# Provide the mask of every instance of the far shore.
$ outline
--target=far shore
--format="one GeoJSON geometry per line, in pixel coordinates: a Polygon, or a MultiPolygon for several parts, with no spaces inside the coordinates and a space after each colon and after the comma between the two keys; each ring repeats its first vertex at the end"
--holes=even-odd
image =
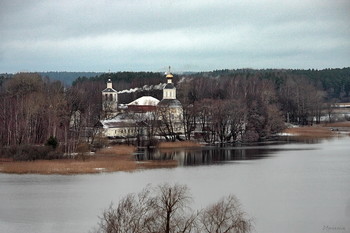
{"type": "Polygon", "coordinates": [[[327,138],[336,136],[349,135],[350,135],[350,120],[345,122],[327,123],[318,125],[310,126],[303,126],[293,127],[285,129],[282,133],[285,135],[314,138],[327,138]]]}
{"type": "MultiPolygon", "coordinates": [[[[81,155],[74,159],[47,160],[25,161],[14,161],[10,159],[0,158],[0,173],[17,174],[41,174],[45,175],[50,174],[70,175],[79,174],[88,174],[123,171],[126,172],[131,172],[143,169],[168,168],[173,168],[178,166],[177,161],[173,160],[153,161],[136,161],[134,155],[137,148],[133,146],[123,145],[114,145],[100,150],[94,155],[81,155]]],[[[331,123],[320,125],[300,127],[293,127],[285,129],[282,133],[285,135],[296,136],[302,138],[328,138],[343,135],[350,135],[350,121],[346,122],[331,123]]],[[[157,148],[163,150],[182,148],[194,148],[203,146],[200,143],[191,141],[184,141],[180,142],[162,142],[158,144],[157,148]]]]}
{"type": "MultiPolygon", "coordinates": [[[[136,161],[133,155],[137,147],[124,145],[116,145],[100,150],[94,155],[81,155],[74,159],[47,160],[25,161],[14,161],[10,159],[0,159],[0,173],[17,174],[57,174],[64,175],[85,174],[89,174],[107,172],[116,172],[121,171],[130,172],[142,169],[171,168],[178,166],[177,161],[172,160],[158,161],[136,161]]],[[[184,142],[163,142],[158,145],[159,149],[168,148],[179,148],[200,147],[199,143],[186,141],[184,142]]]]}

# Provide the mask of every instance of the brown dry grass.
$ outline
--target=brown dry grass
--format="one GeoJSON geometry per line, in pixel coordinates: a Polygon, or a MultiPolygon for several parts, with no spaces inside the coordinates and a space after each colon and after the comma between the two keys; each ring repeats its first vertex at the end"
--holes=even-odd
{"type": "Polygon", "coordinates": [[[118,146],[113,146],[106,148],[104,148],[99,151],[98,150],[98,154],[107,155],[120,155],[131,154],[135,152],[136,151],[136,147],[132,146],[124,145],[116,145],[118,146]]]}
{"type": "Polygon", "coordinates": [[[201,144],[197,143],[198,142],[188,141],[181,141],[177,142],[163,142],[159,143],[157,147],[160,148],[186,148],[197,147],[201,147],[201,144]]]}
{"type": "Polygon", "coordinates": [[[299,127],[295,128],[288,128],[284,130],[284,133],[288,133],[294,135],[304,137],[325,138],[335,136],[335,133],[328,128],[324,127],[299,127]]]}
{"type": "Polygon", "coordinates": [[[129,171],[137,169],[137,166],[131,155],[127,156],[97,156],[91,157],[84,161],[82,160],[67,159],[61,160],[40,160],[29,162],[25,161],[21,162],[16,161],[0,163],[0,172],[7,173],[26,174],[26,173],[49,174],[71,174],[94,173],[104,172],[121,171],[129,171]]]}
{"type": "Polygon", "coordinates": [[[350,121],[347,121],[343,122],[339,122],[331,123],[327,123],[323,126],[328,127],[350,127],[350,121]]]}
{"type": "Polygon", "coordinates": [[[0,160],[0,172],[4,173],[25,174],[60,174],[64,175],[77,174],[84,174],[105,172],[128,171],[134,171],[138,169],[148,169],[170,167],[177,167],[177,161],[157,161],[137,162],[132,154],[136,148],[131,146],[126,146],[115,146],[101,150],[96,156],[86,156],[84,160],[70,159],[54,160],[50,160],[24,161],[26,162],[18,161],[13,161],[9,159],[4,159],[0,160]]]}
{"type": "Polygon", "coordinates": [[[350,121],[347,121],[343,122],[327,123],[323,125],[305,127],[289,128],[288,128],[283,131],[285,133],[289,133],[298,136],[304,137],[325,138],[329,137],[338,136],[340,131],[350,131],[350,121]],[[336,131],[332,131],[335,127],[336,131]]]}

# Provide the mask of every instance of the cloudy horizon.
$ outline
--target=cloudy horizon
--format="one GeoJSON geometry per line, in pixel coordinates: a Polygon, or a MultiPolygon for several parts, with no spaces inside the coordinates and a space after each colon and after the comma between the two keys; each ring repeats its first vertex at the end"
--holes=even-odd
{"type": "Polygon", "coordinates": [[[188,71],[206,71],[218,69],[234,69],[247,68],[262,69],[266,68],[309,69],[340,68],[350,66],[350,2],[346,0],[288,0],[284,1],[264,0],[175,0],[104,0],[98,1],[68,0],[57,1],[51,0],[5,0],[0,2],[0,73],[10,73],[24,71],[92,71],[96,72],[137,71],[165,71],[170,64],[175,72],[188,71]]]}

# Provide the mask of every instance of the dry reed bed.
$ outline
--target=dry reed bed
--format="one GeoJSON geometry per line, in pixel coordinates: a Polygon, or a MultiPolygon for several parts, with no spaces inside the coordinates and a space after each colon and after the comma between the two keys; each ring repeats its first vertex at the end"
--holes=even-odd
{"type": "Polygon", "coordinates": [[[138,169],[166,168],[178,166],[176,161],[157,161],[137,162],[132,154],[135,152],[136,148],[131,146],[120,145],[122,146],[115,146],[103,149],[95,156],[80,156],[79,159],[46,160],[28,161],[14,161],[7,159],[0,160],[0,172],[4,173],[23,174],[59,174],[63,175],[78,174],[84,174],[105,172],[128,171],[134,171],[138,169]]]}
{"type": "Polygon", "coordinates": [[[197,147],[201,147],[202,145],[196,142],[190,141],[181,141],[179,142],[160,142],[157,147],[162,149],[167,148],[186,148],[197,147]]]}
{"type": "Polygon", "coordinates": [[[113,146],[101,149],[98,153],[98,154],[107,155],[129,155],[135,152],[136,151],[136,147],[132,146],[124,145],[116,145],[118,146],[113,146]]]}
{"type": "Polygon", "coordinates": [[[26,174],[30,173],[37,174],[75,174],[107,172],[118,171],[130,171],[138,169],[136,163],[132,160],[132,156],[130,155],[128,156],[97,156],[91,157],[85,160],[63,159],[65,160],[40,160],[27,162],[22,162],[14,161],[10,162],[0,163],[0,172],[7,173],[26,174]]]}
{"type": "Polygon", "coordinates": [[[284,130],[284,133],[286,133],[298,136],[306,137],[325,138],[335,136],[335,133],[328,128],[322,127],[299,127],[295,128],[289,128],[284,130]]]}
{"type": "Polygon", "coordinates": [[[349,127],[350,129],[350,121],[346,121],[344,122],[339,122],[331,123],[327,123],[323,126],[328,127],[349,127]]]}
{"type": "Polygon", "coordinates": [[[340,135],[339,134],[338,130],[341,131],[350,131],[350,121],[345,121],[347,122],[342,122],[328,123],[321,126],[298,127],[294,128],[289,128],[284,130],[284,133],[288,133],[293,135],[305,137],[324,138],[336,136],[340,135]],[[333,127],[337,129],[337,131],[332,131],[333,127]]]}

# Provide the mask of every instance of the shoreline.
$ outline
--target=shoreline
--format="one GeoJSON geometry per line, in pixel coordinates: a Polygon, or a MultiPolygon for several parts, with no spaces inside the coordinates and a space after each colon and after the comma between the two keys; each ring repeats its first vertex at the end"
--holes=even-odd
{"type": "MultiPolygon", "coordinates": [[[[151,161],[139,161],[135,160],[134,154],[137,148],[133,146],[120,145],[103,148],[94,155],[86,155],[71,159],[44,160],[26,161],[13,161],[12,159],[0,158],[0,173],[11,174],[22,174],[63,175],[93,174],[115,172],[123,171],[126,172],[132,172],[144,169],[171,168],[177,167],[178,165],[177,161],[173,160],[151,161]]],[[[183,142],[162,142],[156,147],[159,149],[182,148],[192,148],[202,146],[198,143],[189,141],[183,142]]]]}
{"type": "Polygon", "coordinates": [[[339,136],[350,135],[350,121],[346,122],[328,123],[312,126],[300,126],[287,128],[280,133],[284,136],[300,137],[311,138],[319,139],[322,138],[327,138],[339,136]]]}
{"type": "Polygon", "coordinates": [[[9,174],[26,174],[57,175],[67,175],[90,174],[106,173],[123,171],[124,172],[132,172],[144,169],[169,168],[177,167],[177,161],[170,160],[166,161],[135,161],[133,155],[115,155],[103,156],[98,155],[86,158],[85,161],[76,159],[45,160],[27,161],[10,161],[12,160],[4,161],[5,160],[0,161],[0,173],[9,174]]]}
{"type": "MultiPolygon", "coordinates": [[[[26,161],[13,161],[12,159],[0,158],[0,173],[9,174],[26,174],[57,175],[67,175],[90,174],[117,172],[132,172],[146,169],[169,168],[174,168],[178,166],[177,160],[167,160],[139,161],[135,160],[134,154],[138,148],[133,146],[123,145],[117,145],[101,149],[94,155],[86,155],[71,159],[46,160],[26,161]]],[[[350,122],[342,122],[338,123],[330,123],[322,125],[313,126],[295,127],[285,129],[282,134],[297,138],[312,138],[317,139],[328,138],[345,135],[350,136],[350,122]]],[[[200,143],[193,141],[184,141],[182,142],[161,142],[156,148],[162,151],[181,148],[198,148],[202,146],[200,143]]]]}

